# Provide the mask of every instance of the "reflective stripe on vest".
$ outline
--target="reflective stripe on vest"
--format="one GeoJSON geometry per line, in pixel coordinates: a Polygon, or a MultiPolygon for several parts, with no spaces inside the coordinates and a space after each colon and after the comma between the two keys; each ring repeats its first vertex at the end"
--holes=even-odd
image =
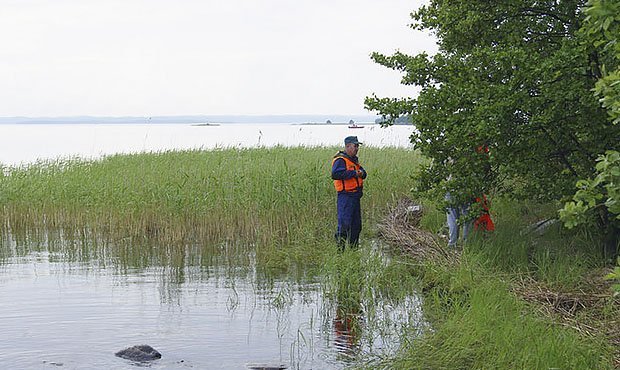
{"type": "MultiPolygon", "coordinates": [[[[348,192],[355,192],[363,188],[363,179],[360,177],[351,177],[353,178],[338,180],[334,180],[334,185],[337,192],[345,191],[348,192]]],[[[352,170],[357,171],[361,169],[361,167],[359,164],[352,161],[348,158],[343,156],[338,156],[333,158],[332,164],[332,168],[336,159],[343,159],[345,162],[346,170],[352,170]]]]}

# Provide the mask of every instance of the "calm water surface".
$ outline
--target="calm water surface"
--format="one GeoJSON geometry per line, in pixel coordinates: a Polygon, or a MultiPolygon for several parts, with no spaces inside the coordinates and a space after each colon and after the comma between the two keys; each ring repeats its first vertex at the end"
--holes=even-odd
{"type": "Polygon", "coordinates": [[[132,369],[138,365],[114,356],[116,351],[135,344],[149,344],[161,352],[164,357],[148,366],[157,369],[247,369],[249,364],[281,364],[290,368],[309,369],[337,369],[358,364],[363,359],[378,358],[395,352],[399,343],[398,335],[403,329],[421,327],[419,302],[414,296],[397,305],[377,302],[374,307],[364,307],[374,311],[372,321],[359,314],[355,332],[343,326],[346,319],[337,317],[336,310],[323,295],[321,285],[312,277],[300,282],[272,276],[259,276],[253,266],[253,256],[249,252],[249,263],[230,263],[239,256],[210,256],[207,263],[191,262],[190,250],[181,266],[163,265],[146,255],[142,261],[125,260],[110,249],[96,248],[100,258],[88,261],[84,250],[93,247],[74,242],[66,248],[56,239],[54,248],[47,248],[43,242],[27,245],[4,236],[4,243],[0,271],[0,329],[3,334],[0,340],[0,362],[4,368],[21,369],[57,368],[76,369],[132,369]],[[106,259],[105,254],[116,255],[106,259]]]}
{"type": "Polygon", "coordinates": [[[413,126],[394,126],[384,129],[377,125],[366,125],[362,128],[350,129],[345,125],[246,124],[222,124],[218,126],[200,126],[188,124],[0,124],[0,163],[7,165],[19,165],[42,159],[54,159],[60,157],[98,158],[110,154],[181,149],[271,146],[277,145],[288,146],[320,146],[343,145],[344,136],[357,135],[362,142],[368,145],[379,146],[410,147],[409,137],[413,131],[413,126]]]}

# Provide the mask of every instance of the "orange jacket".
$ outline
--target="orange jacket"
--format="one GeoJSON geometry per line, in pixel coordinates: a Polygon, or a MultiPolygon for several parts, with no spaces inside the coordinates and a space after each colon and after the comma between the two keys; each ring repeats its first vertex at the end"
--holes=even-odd
{"type": "MultiPolygon", "coordinates": [[[[348,192],[355,192],[361,190],[363,187],[363,181],[364,181],[362,177],[353,177],[348,179],[342,179],[334,180],[334,186],[337,192],[345,191],[348,192]]],[[[351,161],[348,157],[338,155],[333,158],[332,163],[332,168],[335,161],[342,158],[345,162],[346,170],[348,171],[350,170],[357,171],[361,170],[361,164],[351,161]]]]}

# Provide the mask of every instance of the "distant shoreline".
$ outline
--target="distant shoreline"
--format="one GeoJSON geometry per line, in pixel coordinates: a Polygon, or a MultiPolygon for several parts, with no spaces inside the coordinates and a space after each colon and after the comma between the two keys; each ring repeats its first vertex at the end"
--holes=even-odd
{"type": "Polygon", "coordinates": [[[203,124],[207,123],[212,124],[260,123],[283,124],[326,124],[327,121],[334,122],[348,122],[352,120],[357,123],[362,123],[367,124],[374,123],[378,116],[370,115],[257,115],[197,115],[195,116],[154,116],[150,117],[128,116],[111,117],[103,116],[77,116],[55,117],[25,117],[21,116],[9,117],[0,117],[0,124],[113,124],[203,124]]]}
{"type": "MultiPolygon", "coordinates": [[[[350,124],[345,122],[329,123],[330,124],[319,122],[305,122],[301,123],[297,122],[101,122],[97,121],[89,122],[76,122],[54,121],[29,121],[25,122],[0,122],[0,125],[77,125],[91,125],[95,126],[100,125],[180,125],[189,125],[199,127],[204,126],[209,127],[213,127],[229,125],[284,125],[307,126],[347,126],[350,124]]],[[[362,126],[380,125],[378,123],[372,122],[358,122],[357,125],[362,126]]]]}

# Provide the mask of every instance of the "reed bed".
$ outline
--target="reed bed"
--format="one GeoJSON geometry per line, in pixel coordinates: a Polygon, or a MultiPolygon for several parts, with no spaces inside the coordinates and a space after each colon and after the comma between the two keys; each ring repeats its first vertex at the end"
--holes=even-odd
{"type": "MultiPolygon", "coordinates": [[[[112,156],[96,161],[64,160],[36,163],[25,167],[5,169],[0,181],[0,220],[5,233],[9,231],[16,237],[23,233],[33,240],[40,238],[48,230],[62,230],[69,234],[91,236],[104,235],[108,244],[118,244],[124,241],[141,244],[171,244],[212,246],[217,245],[260,246],[259,255],[267,265],[290,265],[291,259],[318,260],[301,247],[308,244],[331,245],[335,224],[335,194],[330,176],[331,158],[339,148],[275,148],[176,151],[112,156]]],[[[421,159],[417,152],[401,149],[364,147],[360,152],[361,161],[369,173],[363,204],[366,231],[371,231],[375,219],[383,213],[386,206],[409,191],[408,173],[412,173],[421,159]]]]}

